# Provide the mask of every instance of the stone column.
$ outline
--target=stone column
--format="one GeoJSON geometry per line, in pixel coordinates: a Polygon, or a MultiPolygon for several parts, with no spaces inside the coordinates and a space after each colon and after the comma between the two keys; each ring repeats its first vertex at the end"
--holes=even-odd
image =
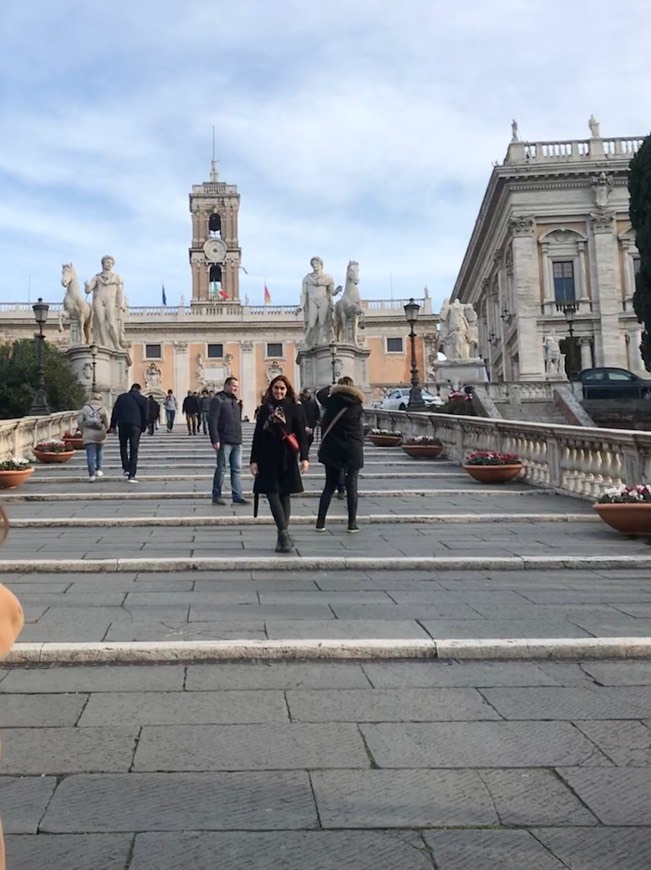
{"type": "Polygon", "coordinates": [[[249,340],[242,340],[240,343],[240,384],[241,398],[243,402],[243,413],[247,415],[252,421],[254,411],[258,404],[259,400],[256,379],[255,356],[253,352],[254,346],[253,341],[249,340]]]}
{"type": "Polygon", "coordinates": [[[173,389],[179,403],[179,413],[182,402],[190,388],[190,375],[189,366],[188,341],[174,341],[174,380],[173,389]]]}
{"type": "Polygon", "coordinates": [[[579,293],[578,297],[580,301],[584,301],[588,300],[588,293],[585,251],[586,243],[580,240],[577,244],[579,259],[578,281],[579,287],[579,293]]]}
{"type": "Polygon", "coordinates": [[[642,336],[642,328],[634,328],[629,333],[629,367],[631,371],[641,374],[646,377],[648,374],[645,368],[640,351],[640,347],[642,336]]]}
{"type": "Polygon", "coordinates": [[[593,235],[595,256],[594,271],[597,286],[593,288],[593,307],[597,304],[600,317],[599,332],[595,338],[595,365],[615,366],[626,367],[627,362],[624,342],[619,329],[619,316],[622,312],[621,295],[619,291],[618,268],[618,253],[615,235],[614,211],[601,211],[592,215],[591,226],[593,235]]]}
{"type": "Polygon", "coordinates": [[[583,337],[579,339],[580,350],[581,369],[592,368],[592,359],[591,342],[590,338],[583,337]]]}
{"type": "Polygon", "coordinates": [[[541,245],[542,255],[543,282],[544,290],[544,310],[545,314],[549,313],[553,310],[554,296],[554,291],[552,267],[552,263],[549,254],[549,243],[544,241],[541,245]]]}
{"type": "Polygon", "coordinates": [[[539,380],[544,372],[543,349],[538,336],[537,320],[540,310],[540,281],[537,242],[534,235],[536,221],[530,216],[520,216],[510,219],[509,230],[512,234],[514,284],[516,295],[515,305],[518,312],[518,331],[517,335],[518,359],[518,377],[522,380],[539,380]]]}

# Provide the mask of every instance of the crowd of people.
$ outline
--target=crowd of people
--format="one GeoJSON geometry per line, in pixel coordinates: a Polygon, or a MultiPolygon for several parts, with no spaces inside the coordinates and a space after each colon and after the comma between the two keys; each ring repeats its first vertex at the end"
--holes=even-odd
{"type": "MultiPolygon", "coordinates": [[[[325,481],[319,501],[315,529],[324,533],[328,510],[335,491],[347,504],[348,533],[357,533],[358,474],[363,465],[362,393],[349,377],[341,377],[336,385],[319,390],[315,397],[307,387],[297,396],[287,376],[279,375],[271,381],[254,413],[255,425],[249,462],[253,478],[254,516],[258,513],[259,495],[265,495],[277,529],[276,552],[288,553],[295,547],[289,531],[291,512],[291,496],[303,492],[302,476],[308,472],[310,452],[320,428],[317,460],[325,467],[325,481]]],[[[89,482],[94,483],[103,476],[103,449],[108,435],[118,434],[122,472],[129,483],[136,484],[140,438],[146,431],[152,437],[159,427],[163,409],[167,431],[172,432],[179,409],[178,400],[170,388],[160,405],[153,393],[145,397],[139,384],[134,383],[129,390],[118,396],[110,414],[97,393],[80,409],[78,423],[86,453],[89,482]]],[[[229,473],[231,501],[233,505],[249,505],[242,486],[242,423],[249,420],[243,416],[237,377],[227,377],[222,391],[188,391],[181,406],[189,436],[207,435],[217,458],[212,485],[212,505],[227,506],[223,490],[227,468],[229,473]]]]}

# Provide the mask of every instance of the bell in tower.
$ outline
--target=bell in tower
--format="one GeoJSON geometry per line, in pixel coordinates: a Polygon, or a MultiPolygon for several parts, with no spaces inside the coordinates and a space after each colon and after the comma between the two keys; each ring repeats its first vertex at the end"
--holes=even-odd
{"type": "Polygon", "coordinates": [[[189,257],[192,273],[192,306],[198,306],[228,301],[239,301],[239,272],[241,264],[241,252],[238,235],[238,220],[240,197],[236,186],[219,181],[216,161],[213,155],[209,181],[193,186],[189,198],[189,205],[192,218],[192,242],[189,251],[189,257]]]}

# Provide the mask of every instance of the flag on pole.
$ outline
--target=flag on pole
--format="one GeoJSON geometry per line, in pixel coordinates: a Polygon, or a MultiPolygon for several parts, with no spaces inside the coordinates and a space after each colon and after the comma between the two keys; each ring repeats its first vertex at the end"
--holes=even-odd
{"type": "Polygon", "coordinates": [[[271,304],[271,295],[265,283],[264,288],[264,304],[271,304]]]}
{"type": "Polygon", "coordinates": [[[220,289],[218,292],[219,297],[223,300],[225,300],[229,299],[229,294],[224,289],[220,289]]]}
{"type": "Polygon", "coordinates": [[[162,302],[163,306],[167,306],[166,294],[164,284],[162,284],[162,302]]]}

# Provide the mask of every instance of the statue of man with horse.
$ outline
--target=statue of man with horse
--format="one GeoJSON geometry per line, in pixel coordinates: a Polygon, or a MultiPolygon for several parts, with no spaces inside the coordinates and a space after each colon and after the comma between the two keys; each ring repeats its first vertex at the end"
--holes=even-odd
{"type": "Polygon", "coordinates": [[[356,345],[358,341],[358,326],[363,317],[363,309],[361,305],[361,299],[358,287],[359,281],[359,265],[357,261],[349,261],[346,274],[345,288],[341,299],[336,303],[334,313],[336,341],[356,345]]]}
{"type": "MultiPolygon", "coordinates": [[[[92,307],[84,298],[80,290],[79,283],[75,269],[72,263],[62,264],[62,272],[61,283],[66,291],[63,303],[63,309],[74,326],[71,337],[74,342],[81,342],[82,338],[88,346],[91,342],[92,316],[92,307]]],[[[63,330],[63,323],[60,315],[59,329],[63,330]]]]}
{"type": "Polygon", "coordinates": [[[314,347],[328,343],[332,340],[334,319],[333,297],[342,291],[341,285],[335,289],[334,281],[331,276],[323,271],[323,260],[319,257],[313,257],[310,262],[313,271],[304,277],[302,287],[301,303],[298,310],[303,312],[304,318],[305,341],[307,347],[314,347]]]}

